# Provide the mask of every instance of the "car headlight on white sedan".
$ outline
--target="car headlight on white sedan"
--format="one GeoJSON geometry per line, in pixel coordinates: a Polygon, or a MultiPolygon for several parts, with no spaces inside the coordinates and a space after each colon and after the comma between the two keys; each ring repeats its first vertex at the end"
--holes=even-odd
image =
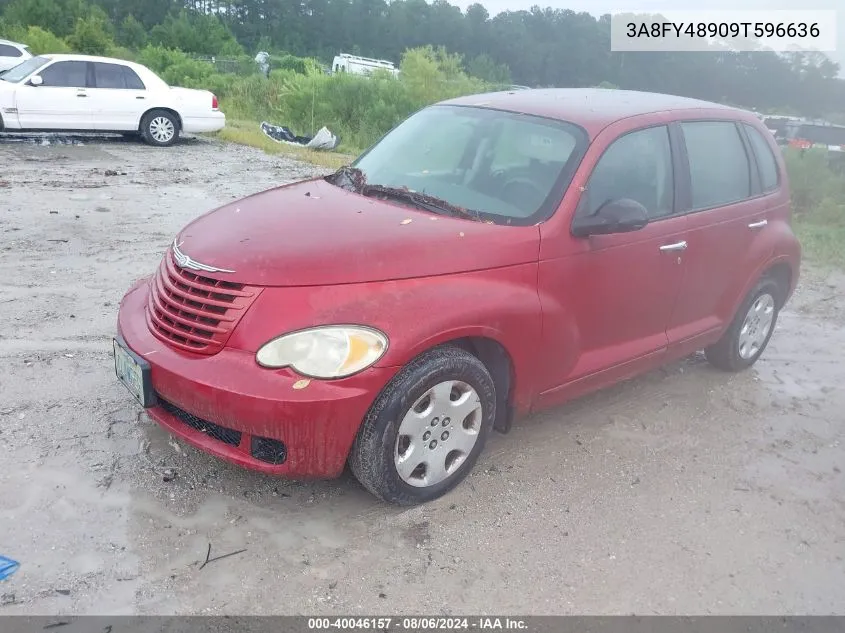
{"type": "Polygon", "coordinates": [[[288,367],[305,376],[320,379],[342,378],[359,372],[369,367],[379,360],[387,350],[388,342],[387,336],[378,330],[361,326],[340,325],[336,326],[321,326],[283,335],[271,340],[262,346],[256,353],[256,360],[259,365],[269,368],[281,368],[288,367]]]}

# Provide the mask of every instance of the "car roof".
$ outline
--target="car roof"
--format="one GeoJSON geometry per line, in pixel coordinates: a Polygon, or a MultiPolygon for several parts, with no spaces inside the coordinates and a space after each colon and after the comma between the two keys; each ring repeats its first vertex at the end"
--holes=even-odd
{"type": "Polygon", "coordinates": [[[496,92],[472,95],[442,101],[439,105],[449,105],[482,107],[569,121],[587,128],[593,134],[611,123],[629,117],[659,112],[701,110],[732,112],[742,119],[755,118],[752,112],[712,102],[666,94],[637,91],[597,88],[554,88],[550,89],[534,89],[496,92]]]}
{"type": "Polygon", "coordinates": [[[138,65],[128,60],[98,56],[78,54],[44,54],[39,56],[45,58],[55,61],[86,61],[95,62],[118,63],[124,64],[132,66],[138,65]]]}
{"type": "Polygon", "coordinates": [[[22,47],[26,47],[27,45],[17,42],[0,38],[0,44],[15,46],[22,47]]]}

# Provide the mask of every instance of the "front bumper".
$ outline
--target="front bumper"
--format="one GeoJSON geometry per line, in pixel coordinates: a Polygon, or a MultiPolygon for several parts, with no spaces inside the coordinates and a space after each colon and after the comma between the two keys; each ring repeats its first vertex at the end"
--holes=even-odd
{"type": "Polygon", "coordinates": [[[123,297],[118,314],[118,334],[135,353],[150,363],[153,388],[160,402],[145,410],[150,417],[173,434],[202,450],[232,463],[258,471],[294,478],[331,478],[340,475],[360,424],[378,393],[396,372],[395,368],[373,368],[347,379],[330,381],[313,380],[303,389],[294,389],[293,385],[303,378],[289,370],[267,370],[256,365],[253,353],[227,348],[214,355],[206,356],[175,350],[154,336],[148,329],[145,314],[149,286],[146,278],[138,283],[123,297]],[[262,452],[255,447],[284,443],[284,462],[270,463],[254,456],[262,452]]]}

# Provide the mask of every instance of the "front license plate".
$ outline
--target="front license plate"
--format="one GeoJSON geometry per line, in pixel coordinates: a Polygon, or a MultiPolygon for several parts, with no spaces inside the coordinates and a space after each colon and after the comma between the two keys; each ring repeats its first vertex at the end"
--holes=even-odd
{"type": "Polygon", "coordinates": [[[153,406],[155,401],[151,380],[151,368],[148,362],[130,350],[119,339],[113,339],[114,360],[115,372],[118,378],[142,406],[147,407],[153,406]]]}

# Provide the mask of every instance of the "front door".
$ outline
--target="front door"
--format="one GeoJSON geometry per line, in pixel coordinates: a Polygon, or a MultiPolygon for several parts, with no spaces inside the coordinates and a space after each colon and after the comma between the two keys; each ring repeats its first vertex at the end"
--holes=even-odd
{"type": "Polygon", "coordinates": [[[567,391],[562,387],[621,368],[621,373],[631,373],[645,361],[662,356],[667,346],[666,329],[673,311],[683,275],[687,228],[686,218],[675,216],[673,156],[668,129],[664,124],[627,133],[611,143],[598,160],[581,197],[576,214],[592,214],[608,200],[627,198],[640,202],[649,212],[650,222],[639,231],[579,239],[577,252],[560,258],[540,260],[539,283],[544,315],[543,338],[547,353],[555,360],[544,374],[545,391],[540,398],[550,405],[567,391]]]}
{"type": "Polygon", "coordinates": [[[26,84],[16,88],[15,99],[20,124],[22,128],[29,129],[85,130],[91,130],[93,117],[88,100],[87,88],[88,84],[88,63],[84,61],[69,61],[54,62],[38,73],[43,83],[38,86],[26,84]]]}
{"type": "Polygon", "coordinates": [[[106,131],[130,131],[138,129],[141,116],[148,107],[147,94],[143,83],[134,70],[124,64],[93,62],[93,87],[88,90],[90,104],[94,117],[94,129],[106,131]]]}

